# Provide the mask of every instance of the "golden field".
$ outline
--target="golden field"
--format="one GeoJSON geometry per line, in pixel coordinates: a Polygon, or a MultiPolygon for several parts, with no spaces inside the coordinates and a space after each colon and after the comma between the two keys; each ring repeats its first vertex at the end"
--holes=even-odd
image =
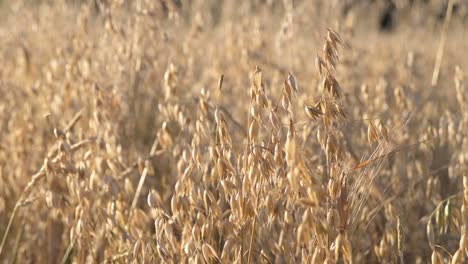
{"type": "Polygon", "coordinates": [[[468,2],[463,0],[436,1],[384,0],[315,1],[285,0],[220,1],[214,0],[109,0],[0,1],[0,263],[465,263],[468,256],[468,95],[466,80],[468,68],[468,2]]]}

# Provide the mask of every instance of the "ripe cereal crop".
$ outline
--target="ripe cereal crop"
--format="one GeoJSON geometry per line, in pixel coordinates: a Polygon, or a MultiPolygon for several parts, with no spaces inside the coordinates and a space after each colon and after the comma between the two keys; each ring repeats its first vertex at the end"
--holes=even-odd
{"type": "Polygon", "coordinates": [[[0,263],[409,263],[466,263],[468,254],[468,92],[465,80],[468,69],[468,2],[464,0],[429,1],[391,0],[308,1],[300,0],[223,0],[68,0],[0,1],[0,263]]]}

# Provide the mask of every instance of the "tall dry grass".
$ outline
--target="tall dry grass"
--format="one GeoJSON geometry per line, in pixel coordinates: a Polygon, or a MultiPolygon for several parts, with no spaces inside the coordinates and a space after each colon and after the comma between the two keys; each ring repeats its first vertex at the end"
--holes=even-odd
{"type": "Polygon", "coordinates": [[[464,263],[467,255],[468,199],[468,110],[464,69],[468,69],[466,51],[466,8],[459,6],[444,32],[445,50],[440,64],[437,87],[430,87],[441,27],[429,4],[396,0],[400,24],[390,33],[379,33],[376,27],[381,7],[378,3],[367,7],[358,0],[342,14],[343,3],[336,1],[134,1],[2,1],[0,40],[0,261],[7,263],[380,263],[464,263]]]}

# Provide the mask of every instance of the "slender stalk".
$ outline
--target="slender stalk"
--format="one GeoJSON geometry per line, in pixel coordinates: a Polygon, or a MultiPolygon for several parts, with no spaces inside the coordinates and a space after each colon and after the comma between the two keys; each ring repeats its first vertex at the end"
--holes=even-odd
{"type": "Polygon", "coordinates": [[[24,225],[22,225],[16,239],[14,251],[13,256],[12,264],[16,263],[16,260],[19,247],[22,237],[24,233],[24,225]]]}
{"type": "Polygon", "coordinates": [[[6,241],[11,228],[12,223],[14,219],[19,208],[19,203],[17,203],[14,208],[11,215],[4,234],[2,240],[0,247],[0,257],[1,257],[6,241]]]}
{"type": "Polygon", "coordinates": [[[434,67],[431,85],[433,86],[437,85],[440,69],[444,51],[448,27],[453,11],[454,2],[453,0],[449,0],[443,26],[436,57],[436,61],[434,67]]]}
{"type": "MultiPolygon", "coordinates": [[[[249,251],[247,263],[250,264],[251,262],[251,256],[253,241],[254,238],[254,234],[256,226],[257,215],[255,214],[252,225],[252,230],[249,245],[249,251]]],[[[260,198],[260,194],[257,198],[256,206],[257,208],[259,200],[260,198]]]]}
{"type": "Polygon", "coordinates": [[[43,176],[45,176],[45,165],[43,165],[39,171],[35,174],[33,175],[31,180],[25,188],[21,194],[20,197],[16,203],[11,215],[4,234],[0,246],[0,256],[1,258],[6,242],[6,241],[11,230],[11,227],[16,215],[26,199],[28,193],[43,176]]]}
{"type": "Polygon", "coordinates": [[[138,186],[134,196],[134,198],[132,202],[131,207],[129,211],[129,215],[130,215],[134,208],[135,208],[143,186],[147,175],[148,173],[148,169],[145,167],[140,178],[138,186]]]}
{"type": "Polygon", "coordinates": [[[71,242],[67,248],[65,253],[61,261],[62,264],[65,264],[66,263],[68,259],[71,254],[71,252],[74,246],[74,241],[71,241],[71,242]]]}

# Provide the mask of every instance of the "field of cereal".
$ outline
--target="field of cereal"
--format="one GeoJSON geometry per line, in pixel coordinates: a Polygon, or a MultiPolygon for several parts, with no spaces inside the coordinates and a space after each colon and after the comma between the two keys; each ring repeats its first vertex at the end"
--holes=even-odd
{"type": "Polygon", "coordinates": [[[468,70],[468,1],[464,0],[314,0],[243,0],[108,0],[2,1],[0,1],[0,263],[464,263],[468,256],[468,100],[466,78],[468,70]]]}

